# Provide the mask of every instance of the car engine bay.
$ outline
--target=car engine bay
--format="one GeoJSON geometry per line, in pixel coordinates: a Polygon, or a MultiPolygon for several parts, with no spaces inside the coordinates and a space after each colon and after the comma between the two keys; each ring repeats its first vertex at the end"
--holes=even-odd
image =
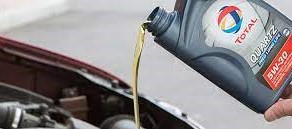
{"type": "MultiPolygon", "coordinates": [[[[0,38],[0,128],[7,129],[77,129],[135,129],[132,90],[130,86],[111,75],[86,64],[83,64],[73,59],[44,50],[9,40],[0,38]],[[77,62],[75,65],[71,62],[77,62]]],[[[140,116],[142,129],[203,129],[200,125],[190,119],[187,114],[183,113],[177,108],[144,95],[139,94],[140,116]]]]}
{"type": "MultiPolygon", "coordinates": [[[[87,123],[88,119],[88,115],[86,111],[88,111],[88,107],[82,104],[82,101],[87,101],[85,96],[77,97],[65,98],[68,100],[61,100],[62,106],[57,106],[46,103],[50,101],[50,100],[42,96],[33,93],[29,91],[11,86],[7,84],[0,83],[0,92],[6,92],[6,95],[1,94],[0,99],[0,128],[6,129],[31,128],[29,129],[38,128],[63,129],[81,129],[85,128],[90,129],[100,129],[92,124],[87,123]],[[29,99],[31,101],[23,101],[29,99]],[[13,96],[20,96],[19,98],[13,96]]],[[[101,129],[130,129],[135,128],[135,124],[132,116],[124,114],[122,115],[114,115],[105,119],[99,125],[101,129]]]]}

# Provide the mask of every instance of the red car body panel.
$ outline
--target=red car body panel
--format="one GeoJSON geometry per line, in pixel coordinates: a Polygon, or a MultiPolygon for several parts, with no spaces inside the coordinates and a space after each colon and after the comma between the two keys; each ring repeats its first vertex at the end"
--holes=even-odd
{"type": "Polygon", "coordinates": [[[23,58],[50,65],[67,69],[81,70],[86,72],[90,74],[96,75],[106,79],[108,79],[112,81],[116,81],[120,84],[118,85],[124,88],[129,88],[129,85],[117,77],[113,75],[98,68],[88,64],[60,54],[55,53],[41,48],[23,43],[13,40],[2,37],[0,37],[0,49],[8,53],[19,56],[23,58]]]}

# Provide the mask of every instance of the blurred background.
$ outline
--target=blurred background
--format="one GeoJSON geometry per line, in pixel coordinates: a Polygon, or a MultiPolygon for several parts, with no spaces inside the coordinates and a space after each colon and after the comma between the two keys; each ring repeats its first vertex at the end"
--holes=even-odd
{"type": "MultiPolygon", "coordinates": [[[[162,6],[171,11],[174,6],[175,0],[0,0],[0,34],[5,37],[31,44],[78,59],[103,69],[116,75],[130,84],[131,82],[131,69],[136,38],[140,26],[155,6],[162,6]]],[[[288,117],[272,123],[265,122],[263,116],[253,112],[232,98],[196,72],[191,69],[159,46],[153,42],[153,37],[147,33],[147,39],[140,67],[139,90],[143,93],[152,97],[160,99],[177,106],[208,129],[286,129],[291,128],[292,119],[288,117]]],[[[291,19],[292,15],[291,7],[292,1],[288,0],[265,0],[278,9],[291,19]]]]}

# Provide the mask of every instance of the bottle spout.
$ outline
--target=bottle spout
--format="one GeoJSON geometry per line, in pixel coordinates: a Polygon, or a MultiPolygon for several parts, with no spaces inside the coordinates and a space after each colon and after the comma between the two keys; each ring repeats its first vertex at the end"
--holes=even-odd
{"type": "Polygon", "coordinates": [[[167,12],[164,8],[160,7],[156,7],[151,13],[148,17],[147,20],[148,22],[147,27],[148,31],[152,33],[154,37],[155,36],[159,36],[160,35],[168,29],[171,24],[173,19],[174,19],[173,12],[167,12]]]}

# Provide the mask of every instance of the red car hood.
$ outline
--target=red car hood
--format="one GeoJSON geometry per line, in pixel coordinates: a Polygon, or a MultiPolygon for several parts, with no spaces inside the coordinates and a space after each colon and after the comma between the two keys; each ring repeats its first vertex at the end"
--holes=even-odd
{"type": "Polygon", "coordinates": [[[90,74],[94,75],[113,81],[118,82],[120,87],[129,88],[129,85],[128,85],[123,81],[117,77],[113,75],[98,68],[88,64],[57,53],[52,52],[41,48],[16,41],[2,37],[0,37],[0,50],[17,56],[37,62],[49,65],[56,67],[73,70],[80,70],[90,74]]]}

